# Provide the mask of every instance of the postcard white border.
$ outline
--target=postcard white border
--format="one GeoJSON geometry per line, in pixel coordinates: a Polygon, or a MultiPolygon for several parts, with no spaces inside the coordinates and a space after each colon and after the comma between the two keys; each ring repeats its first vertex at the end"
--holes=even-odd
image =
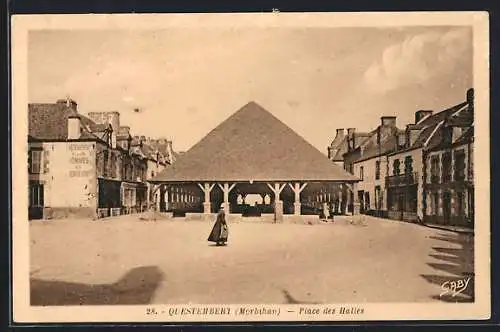
{"type": "MultiPolygon", "coordinates": [[[[12,17],[11,31],[12,87],[12,152],[13,216],[12,225],[13,253],[13,320],[18,323],[57,322],[186,322],[295,321],[359,321],[382,320],[471,320],[490,318],[491,307],[490,272],[490,200],[489,111],[489,37],[487,12],[428,12],[380,13],[271,13],[249,14],[159,14],[17,15],[12,17]],[[286,311],[299,305],[247,305],[247,307],[275,308],[280,310],[280,316],[252,315],[239,316],[231,315],[168,315],[168,309],[187,307],[183,305],[118,306],[29,307],[29,230],[26,189],[28,185],[27,173],[25,167],[27,150],[27,59],[28,31],[47,29],[84,29],[88,30],[115,29],[156,29],[197,27],[211,27],[391,27],[418,26],[473,26],[474,61],[473,65],[475,96],[475,211],[475,288],[476,299],[474,303],[400,303],[390,304],[376,303],[316,305],[300,305],[309,308],[352,306],[363,308],[364,313],[360,315],[300,315],[286,311]],[[146,315],[146,308],[153,307],[158,311],[159,315],[146,315]]],[[[236,309],[245,305],[200,305],[199,307],[229,307],[236,309]]]]}

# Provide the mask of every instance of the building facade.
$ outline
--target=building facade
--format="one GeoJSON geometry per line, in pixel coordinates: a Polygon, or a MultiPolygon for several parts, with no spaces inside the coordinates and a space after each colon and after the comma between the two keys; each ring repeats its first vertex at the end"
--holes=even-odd
{"type": "Polygon", "coordinates": [[[383,116],[381,119],[381,124],[374,130],[360,143],[358,147],[349,150],[344,156],[346,170],[359,177],[361,180],[358,184],[357,192],[355,194],[360,204],[360,209],[361,213],[384,217],[387,216],[387,204],[386,183],[385,179],[389,172],[387,155],[394,151],[398,135],[400,131],[396,126],[396,117],[388,116],[383,116]]]}
{"type": "MultiPolygon", "coordinates": [[[[148,194],[147,175],[151,157],[143,154],[142,147],[127,132],[120,128],[118,112],[105,112],[91,113],[87,116],[78,113],[76,101],[68,100],[60,100],[55,103],[39,104],[28,104],[29,122],[28,149],[29,205],[29,219],[50,219],[71,217],[96,218],[143,211],[148,204],[148,194]]],[[[158,162],[163,165],[167,162],[162,159],[158,162]]]]}
{"type": "MultiPolygon", "coordinates": [[[[357,187],[357,193],[361,213],[374,215],[412,222],[449,225],[472,226],[474,218],[473,145],[474,141],[474,90],[468,89],[465,101],[437,113],[430,110],[420,110],[415,113],[415,122],[407,125],[403,131],[396,127],[395,117],[382,117],[380,125],[361,141],[355,145],[347,145],[347,151],[341,157],[345,169],[361,179],[357,187]]],[[[331,145],[328,150],[331,161],[339,162],[334,150],[331,145]]],[[[344,140],[348,142],[355,130],[351,128],[344,140]]]]}
{"type": "Polygon", "coordinates": [[[467,96],[467,103],[462,107],[444,120],[439,130],[440,139],[433,142],[425,153],[424,159],[426,168],[424,190],[423,194],[424,200],[424,221],[431,224],[464,226],[469,227],[474,227],[474,123],[474,115],[473,90],[469,90],[467,96]]]}

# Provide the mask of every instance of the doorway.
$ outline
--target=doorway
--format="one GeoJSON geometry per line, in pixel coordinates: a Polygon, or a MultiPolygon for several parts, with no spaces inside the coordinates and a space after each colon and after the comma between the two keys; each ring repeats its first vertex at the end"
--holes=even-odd
{"type": "Polygon", "coordinates": [[[450,192],[446,191],[444,192],[443,193],[443,224],[447,225],[450,224],[451,210],[451,196],[450,192]]]}
{"type": "Polygon", "coordinates": [[[358,191],[358,201],[360,204],[360,213],[364,214],[365,213],[364,202],[364,192],[365,191],[362,190],[358,191]]]}
{"type": "Polygon", "coordinates": [[[29,204],[28,217],[30,220],[35,219],[43,219],[44,197],[44,185],[40,183],[30,183],[29,196],[29,204]]]}

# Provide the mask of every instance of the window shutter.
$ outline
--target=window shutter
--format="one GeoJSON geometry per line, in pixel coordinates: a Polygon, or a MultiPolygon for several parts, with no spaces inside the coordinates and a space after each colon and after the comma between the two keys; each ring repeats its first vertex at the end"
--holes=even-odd
{"type": "Polygon", "coordinates": [[[48,173],[49,171],[49,152],[48,150],[44,150],[43,153],[43,173],[48,173]]]}
{"type": "Polygon", "coordinates": [[[28,155],[28,172],[31,173],[32,167],[32,150],[29,150],[28,155]]]}

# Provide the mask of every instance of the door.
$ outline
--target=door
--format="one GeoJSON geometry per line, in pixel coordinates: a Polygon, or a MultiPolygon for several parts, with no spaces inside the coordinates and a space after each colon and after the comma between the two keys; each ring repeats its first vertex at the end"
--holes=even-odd
{"type": "Polygon", "coordinates": [[[450,223],[451,211],[451,196],[450,192],[445,191],[444,193],[443,191],[443,222],[446,226],[447,225],[450,223]]]}
{"type": "Polygon", "coordinates": [[[30,188],[29,193],[29,212],[28,210],[29,219],[43,219],[44,195],[44,185],[39,183],[33,183],[28,187],[30,188]]]}
{"type": "Polygon", "coordinates": [[[362,190],[360,191],[358,191],[358,201],[360,204],[360,213],[365,213],[364,204],[364,191],[362,190]]]}
{"type": "Polygon", "coordinates": [[[398,219],[402,221],[404,219],[405,201],[405,196],[403,193],[399,193],[398,196],[398,213],[399,217],[398,219]]]}
{"type": "Polygon", "coordinates": [[[370,197],[369,192],[365,192],[364,194],[365,196],[364,205],[365,213],[369,211],[370,209],[370,197]]]}
{"type": "Polygon", "coordinates": [[[376,211],[375,215],[377,216],[381,216],[382,203],[381,190],[380,186],[376,186],[375,189],[375,199],[376,211]]]}

